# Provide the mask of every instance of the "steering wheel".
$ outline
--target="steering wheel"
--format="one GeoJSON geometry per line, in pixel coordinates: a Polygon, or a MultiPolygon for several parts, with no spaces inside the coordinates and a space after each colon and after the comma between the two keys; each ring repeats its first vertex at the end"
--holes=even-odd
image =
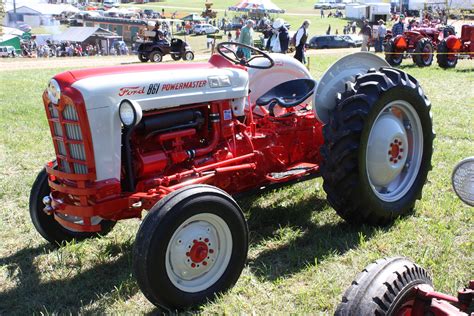
{"type": "Polygon", "coordinates": [[[268,54],[261,50],[251,46],[240,43],[234,42],[222,42],[217,45],[217,52],[225,58],[235,64],[251,68],[262,69],[268,69],[274,66],[274,61],[268,54]],[[258,54],[253,56],[247,60],[245,57],[239,58],[236,52],[228,47],[232,45],[242,48],[246,48],[258,54]],[[264,58],[269,61],[269,65],[260,66],[258,65],[253,65],[249,63],[254,60],[259,58],[264,58]],[[228,54],[226,53],[232,53],[233,57],[228,54]]]}

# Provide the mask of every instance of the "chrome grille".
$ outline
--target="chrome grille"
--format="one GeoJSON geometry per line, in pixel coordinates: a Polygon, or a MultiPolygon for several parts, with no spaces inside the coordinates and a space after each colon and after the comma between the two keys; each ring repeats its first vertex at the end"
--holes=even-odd
{"type": "Polygon", "coordinates": [[[58,146],[58,150],[61,155],[66,156],[67,154],[65,146],[63,142],[62,141],[58,141],[57,144],[58,146]]]}
{"type": "Polygon", "coordinates": [[[72,105],[66,105],[64,109],[62,114],[65,119],[67,120],[74,121],[78,121],[78,117],[77,113],[75,109],[72,105]]]}
{"type": "Polygon", "coordinates": [[[83,144],[71,144],[73,143],[69,144],[70,155],[75,159],[77,160],[81,160],[85,161],[85,155],[84,148],[83,144]]]}
{"type": "Polygon", "coordinates": [[[74,124],[70,124],[66,123],[65,125],[66,129],[67,138],[73,140],[83,140],[81,130],[79,125],[74,124]]]}

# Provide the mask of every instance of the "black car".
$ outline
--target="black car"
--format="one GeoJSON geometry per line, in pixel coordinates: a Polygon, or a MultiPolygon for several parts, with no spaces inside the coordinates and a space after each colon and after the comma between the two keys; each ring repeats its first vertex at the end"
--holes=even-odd
{"type": "Polygon", "coordinates": [[[347,38],[343,38],[342,36],[334,35],[325,35],[323,36],[314,36],[309,42],[309,47],[312,48],[322,49],[331,48],[343,48],[356,47],[356,43],[354,41],[347,38]]]}
{"type": "Polygon", "coordinates": [[[184,60],[189,61],[194,59],[194,54],[191,50],[190,46],[182,40],[177,38],[173,38],[170,42],[166,40],[144,42],[140,44],[137,51],[139,60],[142,62],[146,62],[149,60],[153,62],[161,62],[164,55],[170,54],[173,60],[180,60],[181,58],[184,60]]]}

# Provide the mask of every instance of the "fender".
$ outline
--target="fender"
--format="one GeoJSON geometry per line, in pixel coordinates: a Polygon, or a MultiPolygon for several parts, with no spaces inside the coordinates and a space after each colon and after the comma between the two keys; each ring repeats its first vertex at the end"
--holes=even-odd
{"type": "Polygon", "coordinates": [[[343,57],[337,61],[325,72],[317,85],[315,95],[314,93],[313,108],[319,121],[323,123],[328,123],[330,111],[334,109],[336,105],[336,97],[338,93],[342,93],[345,89],[345,85],[347,81],[353,81],[357,74],[363,74],[372,68],[378,69],[381,67],[390,67],[388,63],[383,59],[369,52],[357,52],[343,57]]]}

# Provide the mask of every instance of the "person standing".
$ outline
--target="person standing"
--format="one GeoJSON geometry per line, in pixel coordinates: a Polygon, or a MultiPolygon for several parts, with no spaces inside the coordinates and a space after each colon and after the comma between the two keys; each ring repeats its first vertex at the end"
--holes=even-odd
{"type": "Polygon", "coordinates": [[[362,35],[362,40],[363,38],[361,49],[361,51],[368,51],[368,44],[371,37],[372,30],[366,19],[364,19],[363,25],[360,32],[359,31],[359,35],[362,35]]]}
{"type": "MultiPolygon", "coordinates": [[[[253,21],[251,20],[247,20],[246,24],[242,29],[239,36],[238,41],[239,43],[250,46],[253,46],[253,21]]],[[[251,55],[251,49],[244,47],[239,48],[242,50],[244,56],[246,60],[250,59],[251,55]]]]}
{"type": "Polygon", "coordinates": [[[404,15],[400,15],[398,19],[398,22],[393,25],[392,28],[392,36],[393,38],[398,35],[402,35],[404,31],[404,22],[403,24],[404,15]]]}
{"type": "Polygon", "coordinates": [[[355,34],[356,33],[356,29],[357,25],[356,21],[353,21],[352,24],[352,34],[355,34]]]}
{"type": "Polygon", "coordinates": [[[384,21],[381,18],[378,22],[379,25],[378,30],[378,36],[375,49],[376,49],[376,52],[382,52],[383,50],[383,42],[386,35],[386,29],[384,21]]]}
{"type": "Polygon", "coordinates": [[[324,9],[322,7],[320,11],[321,18],[324,18],[325,17],[324,13],[324,9]]]}
{"type": "Polygon", "coordinates": [[[296,38],[295,45],[296,48],[294,58],[298,60],[302,63],[305,63],[305,45],[308,37],[308,33],[307,30],[310,24],[310,20],[304,20],[303,24],[302,25],[298,30],[296,34],[296,38]]]}

